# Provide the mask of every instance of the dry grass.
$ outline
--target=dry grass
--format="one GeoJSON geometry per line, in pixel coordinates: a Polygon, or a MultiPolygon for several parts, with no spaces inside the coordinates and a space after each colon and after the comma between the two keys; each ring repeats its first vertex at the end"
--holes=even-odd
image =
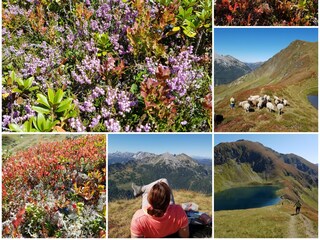
{"type": "MultiPolygon", "coordinates": [[[[130,238],[130,226],[132,217],[137,210],[141,208],[141,197],[129,200],[120,200],[109,202],[108,207],[108,238],[130,238]]],[[[178,190],[173,192],[176,204],[180,204],[186,202],[194,202],[199,205],[199,211],[205,212],[212,216],[212,197],[204,194],[189,191],[185,190],[178,190]]]]}
{"type": "Polygon", "coordinates": [[[316,220],[318,213],[313,211],[313,215],[311,216],[310,209],[306,209],[302,208],[301,215],[294,215],[295,209],[292,202],[287,200],[277,205],[260,208],[240,210],[224,211],[217,211],[214,215],[214,236],[217,238],[275,238],[302,237],[304,238],[313,236],[312,237],[316,238],[318,234],[318,222],[316,220]],[[305,223],[302,218],[306,218],[310,220],[310,224],[305,223]]]}
{"type": "MultiPolygon", "coordinates": [[[[42,142],[46,142],[61,141],[71,136],[71,134],[40,134],[3,134],[2,139],[3,151],[7,151],[12,153],[18,151],[25,149],[42,142]]],[[[80,135],[72,135],[74,136],[82,136],[80,135]]]]}

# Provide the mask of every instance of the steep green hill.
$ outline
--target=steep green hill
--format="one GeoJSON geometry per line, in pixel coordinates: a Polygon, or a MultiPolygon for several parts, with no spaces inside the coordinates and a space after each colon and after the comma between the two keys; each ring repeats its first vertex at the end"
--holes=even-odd
{"type": "Polygon", "coordinates": [[[257,69],[250,73],[227,85],[216,86],[214,89],[214,96],[215,114],[220,116],[220,121],[215,124],[215,131],[222,131],[237,132],[241,131],[278,132],[282,131],[293,132],[299,131],[304,132],[317,131],[318,127],[318,111],[310,103],[307,98],[308,95],[313,95],[318,93],[318,43],[305,42],[296,40],[287,47],[274,56],[257,69]],[[276,113],[271,113],[265,108],[247,113],[242,108],[238,107],[238,103],[247,99],[251,95],[258,95],[262,96],[266,95],[282,97],[288,100],[290,106],[284,108],[284,114],[280,116],[276,113]],[[229,100],[231,96],[235,98],[236,102],[236,109],[230,109],[229,104],[229,100]]]}
{"type": "Polygon", "coordinates": [[[294,154],[281,154],[257,142],[253,142],[244,140],[239,140],[235,142],[221,143],[215,146],[214,151],[215,161],[214,159],[215,171],[215,187],[214,192],[216,192],[233,187],[255,184],[279,184],[283,186],[281,194],[294,201],[301,198],[301,194],[309,195],[316,201],[310,191],[314,188],[318,188],[318,166],[294,154]]]}
{"type": "MultiPolygon", "coordinates": [[[[128,200],[115,200],[108,203],[108,238],[130,238],[130,226],[132,217],[136,211],[141,208],[141,197],[136,198],[128,200]]],[[[208,195],[202,194],[196,192],[183,190],[174,190],[173,193],[175,200],[176,204],[181,204],[187,202],[194,202],[199,205],[199,211],[205,212],[211,216],[212,210],[212,197],[208,195]]]]}

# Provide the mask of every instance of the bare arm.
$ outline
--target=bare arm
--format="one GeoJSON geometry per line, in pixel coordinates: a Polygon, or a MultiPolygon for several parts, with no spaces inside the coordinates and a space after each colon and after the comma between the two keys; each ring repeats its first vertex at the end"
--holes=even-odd
{"type": "Polygon", "coordinates": [[[179,237],[184,238],[188,238],[189,236],[189,226],[187,225],[186,227],[182,228],[178,231],[179,237]]]}
{"type": "Polygon", "coordinates": [[[131,238],[143,238],[143,236],[139,236],[134,234],[131,232],[131,238]]]}

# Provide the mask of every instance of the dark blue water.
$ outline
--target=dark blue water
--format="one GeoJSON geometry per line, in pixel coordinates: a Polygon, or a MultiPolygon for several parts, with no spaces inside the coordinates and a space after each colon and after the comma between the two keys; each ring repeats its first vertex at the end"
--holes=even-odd
{"type": "Polygon", "coordinates": [[[308,95],[307,97],[310,103],[317,109],[318,109],[318,95],[308,95]]]}
{"type": "Polygon", "coordinates": [[[245,209],[252,208],[256,208],[273,205],[280,201],[280,197],[276,195],[276,191],[280,188],[275,186],[254,186],[250,187],[241,187],[229,189],[218,193],[214,194],[214,211],[225,210],[245,209]]]}

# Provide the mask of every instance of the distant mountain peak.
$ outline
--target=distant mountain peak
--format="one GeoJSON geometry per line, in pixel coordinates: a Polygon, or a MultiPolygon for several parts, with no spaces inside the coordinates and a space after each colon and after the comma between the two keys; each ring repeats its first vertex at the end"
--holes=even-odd
{"type": "Polygon", "coordinates": [[[214,80],[214,84],[216,85],[225,84],[229,83],[246,74],[252,71],[251,67],[249,66],[245,63],[230,55],[222,55],[215,53],[214,58],[214,76],[215,76],[214,80]]]}

